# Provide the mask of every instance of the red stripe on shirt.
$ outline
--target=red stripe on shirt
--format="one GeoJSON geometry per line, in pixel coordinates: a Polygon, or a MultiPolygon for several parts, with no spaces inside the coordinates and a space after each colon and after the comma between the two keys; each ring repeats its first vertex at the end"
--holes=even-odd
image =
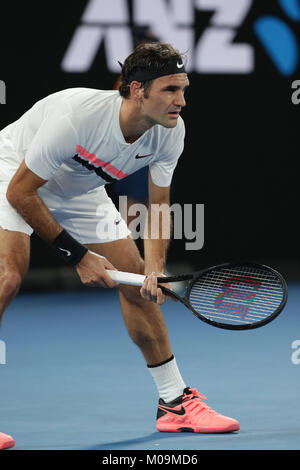
{"type": "Polygon", "coordinates": [[[76,146],[76,151],[84,158],[90,161],[90,163],[91,163],[96,166],[105,168],[106,171],[112,175],[120,179],[128,176],[128,174],[124,173],[120,170],[115,167],[108,162],[105,162],[99,159],[96,155],[89,152],[86,149],[79,145],[76,146]]]}

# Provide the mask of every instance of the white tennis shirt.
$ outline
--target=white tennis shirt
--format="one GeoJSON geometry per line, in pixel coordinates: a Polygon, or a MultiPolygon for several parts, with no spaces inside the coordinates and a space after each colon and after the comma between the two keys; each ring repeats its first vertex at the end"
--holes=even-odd
{"type": "Polygon", "coordinates": [[[184,146],[185,129],[183,119],[179,117],[175,128],[167,128],[156,124],[131,145],[126,142],[120,128],[119,117],[122,99],[117,90],[107,91],[85,88],[71,88],[52,94],[39,101],[16,121],[4,128],[0,133],[0,141],[6,150],[2,153],[0,148],[0,164],[6,173],[14,173],[24,158],[26,164],[31,171],[47,181],[45,188],[61,196],[70,197],[79,195],[111,182],[122,179],[145,166],[149,166],[153,182],[159,186],[169,186],[173,173],[184,146]],[[6,152],[11,147],[12,153],[6,152]]]}

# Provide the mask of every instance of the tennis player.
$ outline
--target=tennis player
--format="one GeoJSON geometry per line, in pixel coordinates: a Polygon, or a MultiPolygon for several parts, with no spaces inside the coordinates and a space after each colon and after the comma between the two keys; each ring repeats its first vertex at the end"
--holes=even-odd
{"type": "MultiPolygon", "coordinates": [[[[39,101],[21,117],[0,132],[0,318],[5,308],[18,292],[22,279],[28,268],[30,251],[30,237],[33,231],[52,246],[58,255],[75,268],[84,286],[118,288],[123,316],[130,337],[140,349],[157,388],[159,397],[156,426],[159,431],[175,432],[186,431],[201,433],[231,432],[239,429],[239,422],[216,412],[204,403],[205,397],[195,389],[186,386],[174,357],[160,306],[165,300],[165,296],[157,285],[157,276],[164,273],[168,243],[162,236],[162,227],[157,228],[161,236],[155,239],[144,238],[144,259],[142,259],[123,218],[105,191],[105,185],[122,179],[145,166],[149,166],[149,208],[153,204],[168,206],[172,175],[184,147],[185,126],[180,113],[185,104],[184,94],[189,82],[182,55],[170,45],[154,42],[139,45],[122,65],[122,78],[119,91],[78,88],[67,89],[50,95],[39,101]],[[115,284],[105,269],[113,269],[147,274],[143,288],[115,284]]],[[[13,438],[0,433],[0,447],[13,446],[13,438]]],[[[149,234],[151,231],[151,221],[149,216],[149,234]]]]}

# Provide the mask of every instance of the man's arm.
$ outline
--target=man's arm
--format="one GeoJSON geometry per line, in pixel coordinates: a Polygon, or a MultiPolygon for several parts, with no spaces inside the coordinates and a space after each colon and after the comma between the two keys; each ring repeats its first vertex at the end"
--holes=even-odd
{"type": "MultiPolygon", "coordinates": [[[[52,244],[58,235],[62,233],[63,229],[60,225],[54,218],[49,210],[37,193],[38,188],[44,185],[47,182],[31,171],[23,161],[19,168],[10,182],[7,190],[6,197],[9,202],[42,239],[52,244]]],[[[105,271],[105,269],[115,269],[105,258],[88,251],[75,266],[83,284],[91,286],[100,285],[103,287],[115,287],[116,283],[111,278],[105,271]]]]}
{"type": "Polygon", "coordinates": [[[62,227],[57,223],[44,203],[38,195],[37,190],[47,182],[28,169],[24,160],[11,180],[6,193],[7,198],[10,203],[24,219],[36,232],[40,237],[46,241],[51,242],[57,237],[62,230],[62,227]]]}
{"type": "MultiPolygon", "coordinates": [[[[154,184],[149,171],[149,183],[148,181],[149,190],[148,224],[146,226],[144,241],[144,251],[145,273],[147,277],[140,291],[142,297],[158,304],[162,304],[166,298],[161,289],[157,287],[157,277],[164,274],[167,250],[170,242],[171,232],[170,199],[170,187],[161,187],[154,184]]],[[[169,283],[164,286],[171,289],[169,283]]]]}
{"type": "Polygon", "coordinates": [[[166,187],[161,187],[154,184],[152,180],[150,172],[149,171],[148,184],[149,199],[148,214],[148,221],[144,236],[144,248],[145,274],[149,274],[153,272],[159,273],[163,273],[165,268],[167,250],[170,242],[171,232],[170,199],[170,186],[166,187]]]}

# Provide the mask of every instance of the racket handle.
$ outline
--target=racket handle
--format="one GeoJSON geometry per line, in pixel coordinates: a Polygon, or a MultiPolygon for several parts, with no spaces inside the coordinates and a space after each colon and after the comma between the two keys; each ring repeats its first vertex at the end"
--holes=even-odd
{"type": "MultiPolygon", "coordinates": [[[[131,285],[136,286],[142,286],[143,283],[146,277],[145,275],[131,273],[120,271],[111,270],[107,270],[108,274],[112,277],[113,280],[121,284],[131,285]]],[[[158,283],[176,282],[189,280],[193,278],[193,274],[183,274],[185,275],[176,276],[158,277],[157,279],[158,283]]]]}
{"type": "Polygon", "coordinates": [[[118,271],[112,270],[107,270],[107,273],[110,275],[113,280],[121,284],[131,285],[138,286],[142,286],[143,283],[146,277],[145,275],[136,274],[132,273],[118,271]]]}

